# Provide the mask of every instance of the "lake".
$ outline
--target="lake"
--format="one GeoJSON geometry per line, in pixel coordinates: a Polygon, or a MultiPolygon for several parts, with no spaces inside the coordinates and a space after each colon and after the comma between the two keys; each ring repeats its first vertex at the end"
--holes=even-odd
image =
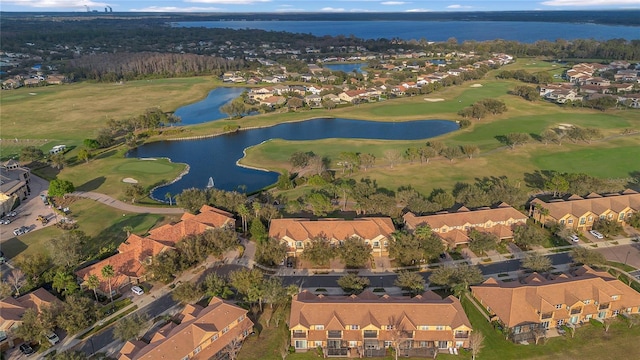
{"type": "Polygon", "coordinates": [[[213,177],[215,188],[227,190],[238,190],[241,185],[246,186],[246,192],[253,192],[277,182],[278,173],[258,170],[238,166],[237,161],[243,157],[245,149],[271,139],[300,140],[315,140],[327,138],[342,138],[396,140],[412,140],[425,139],[441,135],[458,129],[457,122],[441,120],[428,120],[404,122],[377,122],[336,118],[332,119],[323,118],[298,122],[284,123],[269,127],[246,130],[205,139],[178,141],[162,141],[145,144],[129,152],[128,157],[149,158],[167,157],[176,162],[190,164],[190,172],[173,184],[156,189],[152,195],[157,199],[164,199],[165,193],[178,194],[188,188],[206,188],[209,177],[213,177]]]}
{"type": "Polygon", "coordinates": [[[174,113],[181,118],[181,125],[189,125],[202,123],[215,120],[223,119],[229,117],[225,114],[220,112],[219,108],[225,104],[241,95],[246,89],[240,88],[221,87],[211,91],[206,98],[198,102],[181,107],[174,113]]]}
{"type": "Polygon", "coordinates": [[[245,29],[259,29],[269,31],[283,31],[295,33],[305,33],[321,36],[327,35],[336,36],[341,35],[348,36],[353,35],[361,39],[397,38],[408,40],[415,39],[442,42],[452,37],[460,41],[473,40],[480,41],[500,39],[531,43],[540,40],[554,41],[561,38],[566,40],[591,38],[598,40],[621,38],[629,40],[638,39],[638,27],[615,25],[606,25],[590,23],[574,23],[511,21],[182,21],[170,24],[177,27],[195,27],[245,29]]]}
{"type": "Polygon", "coordinates": [[[347,73],[353,72],[366,73],[362,68],[367,66],[369,64],[365,63],[346,63],[342,64],[323,64],[322,66],[332,71],[341,71],[347,73]]]}

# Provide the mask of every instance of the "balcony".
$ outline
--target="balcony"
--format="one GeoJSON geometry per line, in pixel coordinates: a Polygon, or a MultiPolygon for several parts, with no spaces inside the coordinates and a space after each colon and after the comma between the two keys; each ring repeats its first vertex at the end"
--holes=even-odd
{"type": "Polygon", "coordinates": [[[553,313],[544,313],[541,315],[541,319],[549,319],[553,317],[553,313]]]}
{"type": "Polygon", "coordinates": [[[295,339],[303,339],[307,337],[307,335],[305,331],[294,331],[292,337],[295,339]]]}
{"type": "Polygon", "coordinates": [[[331,339],[341,339],[342,337],[342,331],[338,330],[329,330],[328,333],[328,338],[331,339]]]}
{"type": "Polygon", "coordinates": [[[365,330],[363,335],[365,339],[376,339],[378,336],[377,331],[371,330],[365,330]]]}
{"type": "Polygon", "coordinates": [[[466,331],[455,332],[455,338],[458,339],[465,339],[469,337],[469,333],[470,332],[466,331]]]}
{"type": "Polygon", "coordinates": [[[582,308],[574,308],[576,309],[571,309],[570,314],[573,315],[580,314],[582,312],[582,308]]]}
{"type": "Polygon", "coordinates": [[[348,348],[327,348],[326,351],[326,356],[331,357],[331,356],[342,357],[346,357],[348,353],[348,348]]]}
{"type": "Polygon", "coordinates": [[[600,304],[598,308],[600,310],[604,310],[609,308],[609,304],[607,303],[605,304],[600,304]]]}

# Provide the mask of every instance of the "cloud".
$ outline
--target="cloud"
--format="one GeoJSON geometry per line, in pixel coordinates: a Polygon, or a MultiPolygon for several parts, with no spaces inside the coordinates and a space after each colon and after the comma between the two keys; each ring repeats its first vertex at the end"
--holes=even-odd
{"type": "Polygon", "coordinates": [[[185,0],[185,2],[200,3],[214,4],[233,5],[249,5],[258,3],[262,3],[271,2],[271,0],[185,0]]]}
{"type": "Polygon", "coordinates": [[[453,4],[446,7],[446,8],[451,9],[468,9],[473,7],[471,6],[465,6],[457,4],[453,4]]]}
{"type": "Polygon", "coordinates": [[[343,8],[338,8],[327,7],[320,9],[320,11],[327,12],[343,12],[346,10],[343,8]]]}
{"type": "Polygon", "coordinates": [[[551,0],[547,1],[540,2],[541,5],[552,6],[578,6],[582,7],[591,6],[597,6],[610,7],[620,5],[640,5],[640,2],[637,0],[551,0]]]}
{"type": "Polygon", "coordinates": [[[384,1],[386,2],[381,2],[381,5],[402,5],[407,4],[407,2],[399,1],[384,1]]]}
{"type": "Polygon", "coordinates": [[[416,9],[410,9],[404,11],[406,12],[430,12],[433,10],[422,8],[414,8],[416,9]]]}
{"type": "Polygon", "coordinates": [[[145,8],[135,9],[130,9],[127,11],[138,12],[201,12],[216,11],[220,11],[223,9],[212,7],[190,7],[182,8],[170,6],[149,6],[145,8]]]}
{"type": "Polygon", "coordinates": [[[96,7],[96,8],[100,7],[101,8],[108,4],[105,3],[88,1],[78,0],[3,0],[2,3],[6,5],[16,5],[28,7],[39,8],[85,8],[85,5],[91,8],[96,7]]]}

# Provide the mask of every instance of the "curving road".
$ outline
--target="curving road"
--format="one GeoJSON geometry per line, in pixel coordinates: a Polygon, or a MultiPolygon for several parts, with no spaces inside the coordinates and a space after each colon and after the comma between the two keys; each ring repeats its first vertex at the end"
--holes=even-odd
{"type": "Polygon", "coordinates": [[[164,214],[177,215],[183,214],[186,210],[179,208],[155,207],[150,207],[138,206],[122,202],[107,195],[94,192],[75,191],[69,195],[90,199],[104,204],[108,206],[129,212],[136,213],[164,214]]]}

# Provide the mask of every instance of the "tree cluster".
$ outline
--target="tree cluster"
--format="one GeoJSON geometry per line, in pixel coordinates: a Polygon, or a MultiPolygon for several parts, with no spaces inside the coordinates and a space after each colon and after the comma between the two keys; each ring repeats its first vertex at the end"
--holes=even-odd
{"type": "Polygon", "coordinates": [[[459,111],[458,114],[464,118],[472,118],[480,120],[490,114],[493,115],[498,115],[503,113],[507,111],[507,108],[504,102],[494,99],[484,99],[474,103],[474,104],[459,111]]]}

